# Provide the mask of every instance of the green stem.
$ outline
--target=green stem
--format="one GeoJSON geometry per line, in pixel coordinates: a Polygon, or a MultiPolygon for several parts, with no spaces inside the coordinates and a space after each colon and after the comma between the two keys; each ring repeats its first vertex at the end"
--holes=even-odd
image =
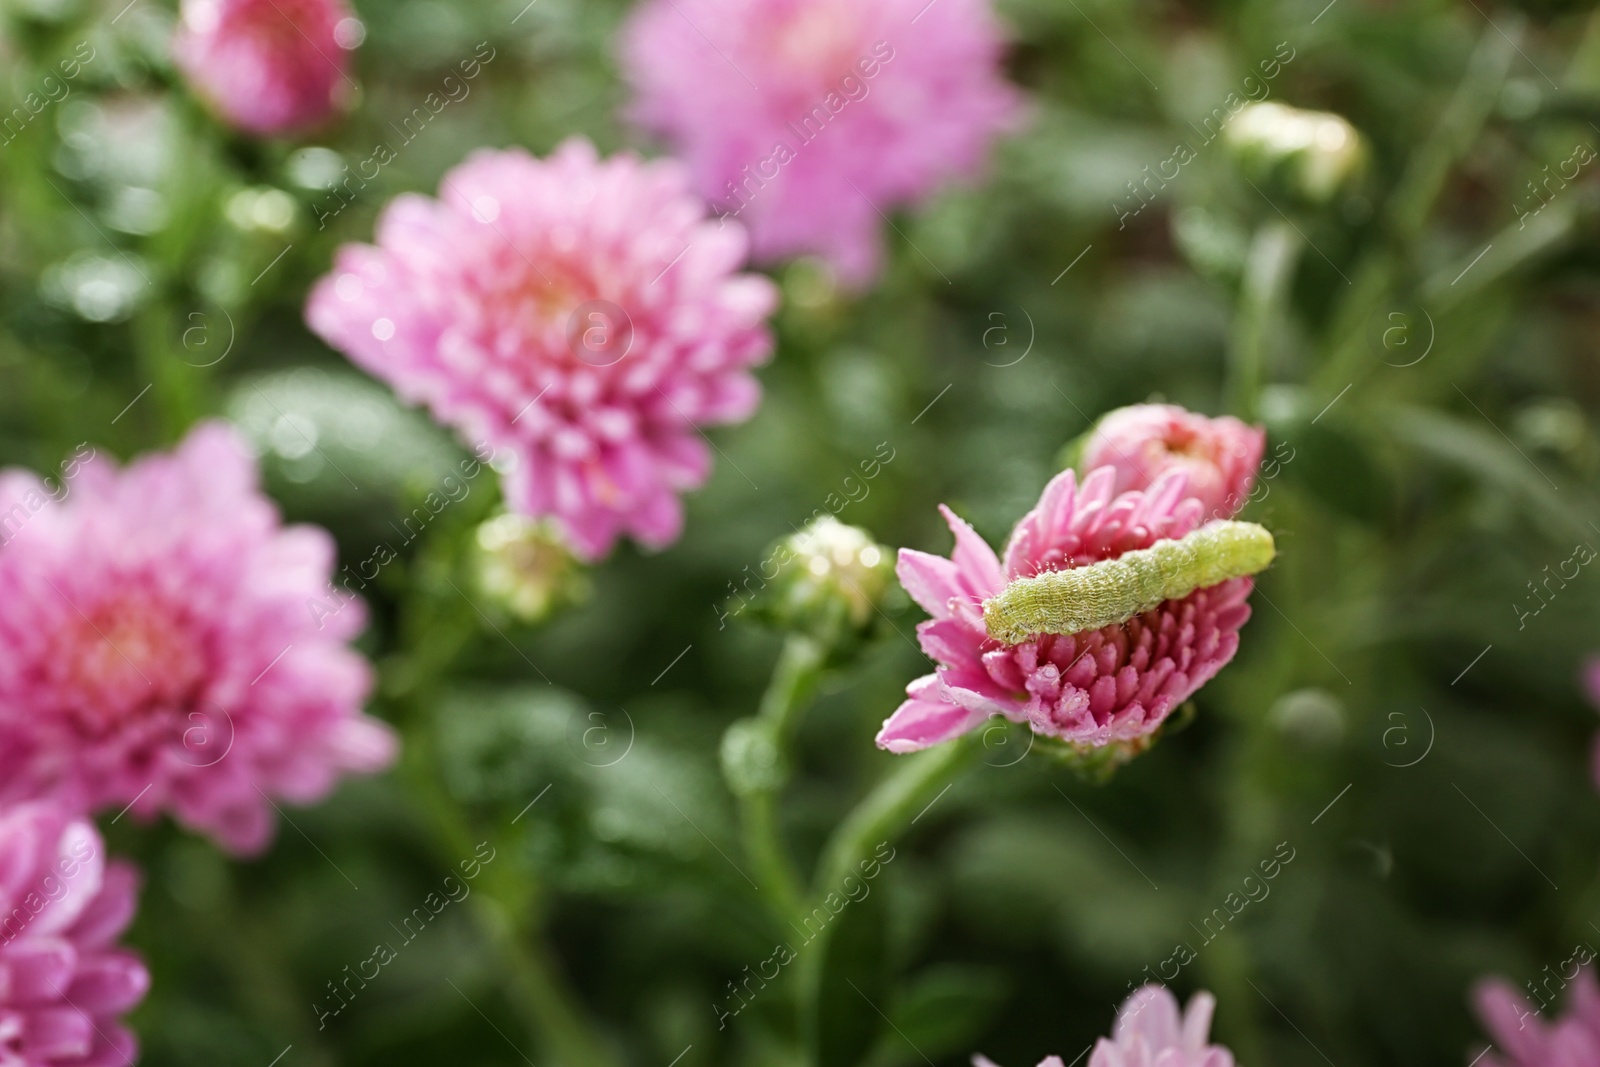
{"type": "Polygon", "coordinates": [[[1265,374],[1267,334],[1286,304],[1295,268],[1303,245],[1298,232],[1286,218],[1263,223],[1256,233],[1247,260],[1231,349],[1229,390],[1232,410],[1245,421],[1253,421],[1258,415],[1259,400],[1265,374]]]}
{"type": "Polygon", "coordinates": [[[761,892],[769,909],[780,924],[787,924],[799,914],[801,903],[798,880],[788,859],[777,825],[777,798],[775,792],[761,791],[739,797],[739,815],[742,826],[744,847],[755,869],[761,892]]]}
{"type": "MultiPolygon", "coordinates": [[[[202,403],[202,377],[208,372],[188,365],[179,357],[172,341],[184,332],[171,302],[164,296],[154,296],[134,320],[134,330],[138,372],[148,380],[152,395],[147,402],[154,408],[154,414],[143,420],[159,427],[160,439],[175,442],[206,408],[202,403]]],[[[197,331],[209,330],[217,335],[213,340],[218,349],[227,344],[228,329],[220,323],[194,326],[197,331]]]]}
{"type": "Polygon", "coordinates": [[[782,924],[791,922],[801,913],[802,889],[784,847],[777,817],[781,790],[787,775],[789,752],[801,713],[814,692],[825,664],[826,652],[819,642],[799,634],[789,636],[758,710],[757,720],[772,748],[774,772],[735,790],[738,801],[745,849],[757,871],[757,877],[769,906],[782,924]]]}
{"type": "Polygon", "coordinates": [[[826,655],[821,643],[807,636],[796,634],[787,639],[771,680],[759,706],[758,716],[770,724],[781,747],[787,749],[798,723],[799,715],[812,695],[820,678],[826,655]]]}
{"type": "Polygon", "coordinates": [[[1585,26],[1579,45],[1574,50],[1562,80],[1567,92],[1571,93],[1592,94],[1600,92],[1600,9],[1592,12],[1585,26]]]}
{"type": "Polygon", "coordinates": [[[536,918],[513,924],[511,943],[516,948],[507,954],[517,994],[525,1013],[543,1035],[545,1049],[559,1067],[618,1067],[620,1061],[603,1046],[589,1028],[554,962],[536,918]]]}
{"type": "MultiPolygon", "coordinates": [[[[591,1031],[578,1004],[555,965],[539,919],[538,887],[524,870],[513,871],[487,863],[481,868],[489,883],[471,895],[475,916],[486,937],[499,948],[512,981],[503,990],[536,1042],[559,1067],[617,1067],[618,1061],[591,1031]]],[[[451,866],[475,855],[477,836],[461,809],[438,783],[436,770],[419,755],[427,746],[413,742],[403,763],[410,790],[431,817],[441,860],[451,866]]]]}
{"type": "Polygon", "coordinates": [[[1524,23],[1518,16],[1485,30],[1454,95],[1426,140],[1418,150],[1389,199],[1387,210],[1388,240],[1364,259],[1336,316],[1315,385],[1316,391],[1340,388],[1358,376],[1369,356],[1366,334],[1374,316],[1382,312],[1400,270],[1424,228],[1452,167],[1471,146],[1491,112],[1518,51],[1524,23]]]}
{"type": "Polygon", "coordinates": [[[980,750],[972,734],[915,755],[899,757],[899,765],[862,800],[835,831],[824,850],[814,891],[823,897],[880,843],[895,839],[980,750]]]}
{"type": "MultiPolygon", "coordinates": [[[[498,948],[509,979],[503,991],[533,1040],[558,1067],[619,1067],[621,1061],[593,1030],[574,992],[567,986],[544,934],[540,884],[527,868],[515,868],[504,861],[482,865],[483,884],[470,895],[474,915],[487,940],[498,948]]],[[[434,683],[448,672],[474,628],[454,604],[459,597],[444,600],[449,607],[427,600],[411,602],[402,619],[402,649],[385,667],[381,691],[390,695],[406,734],[402,767],[410,793],[429,818],[441,861],[451,866],[476,854],[478,831],[444,785],[431,737],[425,735],[434,722],[428,712],[437,705],[434,683]]]]}
{"type": "MultiPolygon", "coordinates": [[[[835,830],[822,854],[813,891],[819,910],[829,893],[843,888],[845,881],[880,843],[893,841],[932,803],[981,748],[972,734],[915,755],[898,757],[895,769],[872,789],[835,830]]],[[[812,950],[802,957],[799,976],[799,1015],[808,1029],[816,1025],[824,974],[824,950],[812,950]]],[[[825,946],[830,930],[825,928],[819,938],[825,946]]]]}

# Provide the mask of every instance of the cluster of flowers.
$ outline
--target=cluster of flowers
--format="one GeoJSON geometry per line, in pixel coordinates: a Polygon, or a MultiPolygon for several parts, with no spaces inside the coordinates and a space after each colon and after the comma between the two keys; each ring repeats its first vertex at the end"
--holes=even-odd
{"type": "MultiPolygon", "coordinates": [[[[878,211],[921,199],[948,178],[977,171],[990,140],[1017,115],[1015,94],[997,73],[1001,41],[985,0],[882,0],[864,5],[787,0],[645,0],[625,35],[642,124],[666,137],[686,160],[605,159],[578,138],[541,160],[521,151],[482,151],[444,177],[441,197],[401,196],[383,214],[375,245],[346,247],[307,304],[313,330],[470,439],[507,452],[504,493],[515,513],[555,522],[574,554],[598,560],[625,534],[655,548],[675,540],[683,523],[679,495],[709,476],[702,427],[748,419],[760,397],[751,369],[769,356],[776,287],[742,268],[752,245],[762,257],[818,253],[852,282],[866,281],[878,259],[878,211]],[[710,220],[706,203],[818,103],[829,130],[785,170],[744,225],[710,220]],[[876,42],[891,39],[901,59],[843,114],[832,91],[876,42]],[[717,40],[682,32],[682,17],[713,27],[717,40]],[[749,95],[743,70],[760,71],[766,88],[749,95]],[[841,211],[844,185],[859,196],[841,211]]],[[[150,977],[139,958],[113,945],[133,914],[137,872],[107,860],[91,816],[120,809],[144,820],[164,812],[237,854],[256,853],[271,840],[278,804],[320,800],[342,774],[375,772],[394,760],[396,738],[362,711],[371,671],[348,644],[365,622],[360,604],[327,618],[307,609],[330,595],[335,549],[326,531],[282,525],[243,442],[223,424],[204,424],[174,450],[121,468],[93,454],[74,466],[71,493],[57,494],[28,472],[0,472],[0,960],[0,1062],[28,1065],[132,1063],[136,1041],[116,1020],[144,996],[150,977]]],[[[366,30],[345,0],[183,0],[172,58],[206,106],[245,134],[272,136],[317,130],[358,98],[351,62],[366,30]]]]}
{"type": "MultiPolygon", "coordinates": [[[[517,457],[504,479],[508,507],[529,518],[554,520],[574,553],[592,562],[627,534],[649,548],[672,543],[682,527],[681,493],[705,482],[711,461],[701,428],[748,419],[761,395],[750,370],[769,356],[776,289],[763,277],[738,272],[750,253],[766,261],[801,253],[823,257],[845,282],[865,284],[878,269],[882,212],[922,200],[948,180],[978,173],[992,141],[1020,117],[1019,95],[999,74],[1003,38],[985,0],[682,0],[643,0],[619,38],[636,93],[631,115],[641,129],[661,136],[680,158],[647,162],[627,153],[603,160],[587,141],[573,138],[543,160],[519,150],[482,150],[444,177],[439,199],[403,195],[386,208],[373,245],[348,246],[308,301],[307,321],[328,343],[466,436],[517,457]],[[738,223],[710,218],[708,208],[788,138],[796,121],[827,124],[761,181],[761,197],[738,223]],[[892,48],[894,64],[877,71],[870,96],[851,91],[863,58],[892,48]]],[[[225,120],[250,134],[300,134],[324,125],[353,100],[352,54],[365,34],[344,0],[184,0],[174,58],[200,97],[225,120]]]]}
{"type": "MultiPolygon", "coordinates": [[[[847,285],[869,283],[882,261],[880,218],[980,169],[995,138],[1020,120],[1020,97],[1000,74],[1002,35],[985,0],[642,0],[620,38],[638,127],[663,139],[678,159],[602,158],[586,140],[571,139],[542,160],[520,150],[480,151],[444,177],[439,197],[400,196],[383,213],[373,245],[348,245],[309,297],[306,320],[322,338],[465,437],[513,457],[502,472],[507,503],[519,515],[553,522],[575,555],[597,561],[624,535],[655,548],[676,540],[684,520],[679,496],[710,476],[703,427],[747,420],[760,400],[752,370],[771,354],[775,286],[743,265],[801,254],[820,256],[847,285]],[[732,189],[743,202],[737,222],[707,214],[732,189]]],[[[341,774],[376,772],[395,758],[394,735],[361,713],[370,669],[347,645],[364,624],[360,607],[323,621],[305,607],[329,594],[335,549],[325,531],[281,525],[242,442],[224,425],[203,424],[174,451],[118,469],[96,456],[81,464],[71,496],[55,497],[31,474],[0,472],[0,525],[0,1048],[2,1062],[32,1065],[131,1063],[135,1041],[115,1020],[145,994],[149,976],[139,959],[113,945],[132,915],[137,873],[106,858],[89,816],[118,807],[144,819],[165,812],[238,854],[266,847],[278,801],[307,804],[327,795],[341,774]]],[[[1092,630],[997,639],[985,606],[1022,581],[1125,560],[1229,518],[1246,498],[1265,444],[1261,429],[1148,404],[1109,415],[1084,446],[1080,468],[1055,477],[999,554],[946,508],[956,545],[949,559],[903,549],[898,577],[931,616],[918,634],[937,671],[914,682],[877,737],[880,747],[904,753],[954,739],[998,714],[1054,741],[1089,748],[1140,744],[1236,654],[1253,581],[1246,571],[1201,582],[1092,630]]],[[[357,98],[351,60],[366,31],[345,0],[183,0],[173,59],[198,94],[221,118],[251,135],[303,133],[322,126],[357,98]]],[[[1150,985],[1123,1004],[1114,1036],[1096,1046],[1089,1067],[1232,1067],[1231,1053],[1206,1041],[1214,1001],[1200,993],[1183,1013],[1167,990],[1150,985]]],[[[1485,991],[1482,1012],[1516,1065],[1587,1062],[1600,1056],[1600,995],[1586,975],[1572,1019],[1527,1028],[1509,991],[1485,991]]]]}
{"type": "Polygon", "coordinates": [[[0,1062],[34,1067],[62,1064],[108,1067],[132,1062],[136,1042],[116,1019],[144,996],[150,977],[139,958],[113,945],[132,917],[139,875],[129,864],[108,862],[90,815],[119,810],[145,820],[163,811],[239,855],[264,849],[273,832],[277,802],[308,804],[328,794],[340,773],[376,771],[392,761],[397,746],[388,728],[360,713],[370,683],[368,666],[346,643],[363,626],[359,607],[319,626],[306,604],[328,594],[334,559],[333,539],[317,528],[283,527],[273,506],[258,490],[254,461],[232,429],[205,423],[170,454],[147,457],[121,470],[97,455],[74,463],[67,492],[52,493],[44,481],[25,471],[0,471],[0,1062]]]}

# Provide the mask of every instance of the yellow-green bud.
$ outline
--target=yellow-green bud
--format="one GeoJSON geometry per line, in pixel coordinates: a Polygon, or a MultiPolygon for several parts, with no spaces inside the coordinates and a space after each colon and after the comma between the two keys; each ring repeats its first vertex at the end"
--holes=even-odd
{"type": "Polygon", "coordinates": [[[769,563],[777,568],[775,575],[756,600],[757,611],[765,620],[786,631],[808,633],[831,646],[852,636],[863,636],[875,623],[881,603],[893,584],[893,553],[860,528],[844,525],[831,516],[823,516],[774,546],[769,555],[769,563]]]}
{"type": "Polygon", "coordinates": [[[528,624],[542,621],[559,607],[578,602],[588,594],[588,584],[581,565],[549,525],[507,512],[479,525],[475,539],[475,567],[478,586],[484,594],[528,624]]]}
{"type": "Polygon", "coordinates": [[[1363,138],[1347,120],[1334,113],[1304,110],[1273,102],[1262,102],[1245,106],[1225,128],[1224,139],[1246,176],[1258,183],[1267,183],[1299,200],[1313,204],[1324,204],[1350,185],[1365,165],[1367,151],[1363,138]]]}

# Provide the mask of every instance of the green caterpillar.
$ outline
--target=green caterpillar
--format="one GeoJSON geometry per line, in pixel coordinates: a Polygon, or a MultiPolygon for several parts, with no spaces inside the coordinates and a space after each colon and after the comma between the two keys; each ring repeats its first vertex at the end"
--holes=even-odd
{"type": "Polygon", "coordinates": [[[1009,644],[1018,644],[1037,634],[1076,634],[1123,622],[1172,599],[1177,599],[1232,578],[1253,575],[1268,567],[1276,555],[1273,535],[1259,524],[1222,520],[1208,524],[1177,540],[1164,539],[1147,548],[1126,552],[1122,556],[1073,569],[1049,572],[1010,582],[1003,591],[982,603],[988,636],[1009,644]]]}

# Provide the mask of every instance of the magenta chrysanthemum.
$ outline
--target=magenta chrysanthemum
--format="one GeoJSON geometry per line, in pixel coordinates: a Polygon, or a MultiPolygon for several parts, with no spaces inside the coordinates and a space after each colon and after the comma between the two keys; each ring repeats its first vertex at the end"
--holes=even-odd
{"type": "Polygon", "coordinates": [[[182,0],[180,26],[172,44],[175,62],[197,91],[226,121],[247,132],[267,135],[314,127],[343,106],[353,90],[348,55],[364,36],[362,26],[344,0],[182,0]]]}
{"type": "Polygon", "coordinates": [[[1572,984],[1565,1016],[1551,1021],[1540,1018],[1542,1011],[1517,993],[1507,982],[1491,979],[1478,984],[1473,997],[1478,1015],[1498,1047],[1483,1058],[1484,1067],[1583,1067],[1600,1062],[1600,987],[1591,971],[1582,968],[1572,984]]]}
{"type": "MultiPolygon", "coordinates": [[[[1206,992],[1196,993],[1182,1012],[1174,995],[1162,985],[1149,984],[1135,991],[1120,1007],[1112,1037],[1099,1039],[1088,1061],[1088,1067],[1233,1067],[1234,1057],[1226,1047],[1210,1044],[1208,1036],[1216,999],[1206,992]]],[[[1064,1060],[1053,1055],[1040,1062],[1039,1067],[1064,1067],[1064,1060]]],[[[982,1055],[973,1057],[973,1067],[996,1067],[982,1055]]]]}
{"type": "Polygon", "coordinates": [[[1188,475],[1189,494],[1201,500],[1206,518],[1229,518],[1238,512],[1246,501],[1265,447],[1265,431],[1229,416],[1212,418],[1169,404],[1141,404],[1114,410],[1099,421],[1083,448],[1082,465],[1085,470],[1108,465],[1116,472],[1115,492],[1147,488],[1168,471],[1180,470],[1188,475]]]}
{"type": "Polygon", "coordinates": [[[754,251],[765,260],[804,252],[825,256],[851,284],[871,279],[880,262],[881,213],[926,197],[945,180],[977,172],[993,139],[1019,112],[1018,95],[998,71],[1003,42],[987,0],[687,0],[645,0],[624,31],[624,67],[638,92],[633,114],[640,124],[664,136],[691,167],[697,189],[725,215],[735,215],[751,229],[754,251]]]}
{"type": "Polygon", "coordinates": [[[49,803],[27,803],[10,808],[0,818],[0,1063],[7,1067],[123,1067],[137,1059],[137,1041],[117,1019],[145,997],[150,975],[139,957],[113,944],[133,917],[139,878],[131,864],[106,862],[104,844],[91,823],[49,803]]]}
{"type": "Polygon", "coordinates": [[[556,518],[580,555],[602,557],[623,532],[654,548],[671,543],[682,531],[680,492],[700,486],[709,473],[710,457],[699,427],[745,420],[761,395],[749,368],[768,357],[772,341],[764,321],[776,305],[776,287],[760,276],[737,273],[747,253],[743,229],[709,223],[679,164],[624,155],[601,161],[588,141],[571,140],[543,162],[520,151],[484,151],[446,175],[439,200],[412,195],[396,199],[380,220],[376,246],[346,246],[310,298],[306,318],[317,334],[475,443],[509,451],[517,465],[503,476],[507,502],[518,513],[556,518]]]}
{"type": "Polygon", "coordinates": [[[328,602],[335,547],[326,532],[312,527],[281,527],[275,508],[257,489],[255,465],[235,433],[220,423],[195,429],[173,454],[147,457],[120,471],[100,459],[89,458],[53,500],[45,484],[23,471],[0,474],[0,798],[56,796],[89,810],[129,806],[136,816],[165,810],[238,852],[258,850],[271,838],[276,800],[305,804],[327,795],[342,772],[372,772],[392,761],[396,743],[387,727],[359,713],[370,684],[370,668],[345,644],[364,625],[361,605],[348,599],[340,612],[315,610],[328,602]]]}
{"type": "Polygon", "coordinates": [[[876,740],[881,748],[907,753],[960,736],[998,714],[1048,737],[1093,747],[1144,737],[1233,657],[1250,610],[1246,602],[1254,583],[1239,577],[1167,602],[1122,624],[1073,635],[1045,635],[1010,646],[988,636],[982,603],[1015,579],[1110,559],[1165,539],[1178,539],[1200,525],[1204,504],[1188,494],[1182,471],[1167,472],[1146,490],[1113,495],[1116,471],[1102,466],[1089,473],[1080,487],[1071,469],[1051,480],[1038,505],[1015,526],[1002,562],[968,524],[941,507],[957,542],[950,560],[904,548],[896,571],[907,592],[934,617],[917,627],[922,648],[940,667],[907,687],[908,699],[887,719],[876,740]]]}

